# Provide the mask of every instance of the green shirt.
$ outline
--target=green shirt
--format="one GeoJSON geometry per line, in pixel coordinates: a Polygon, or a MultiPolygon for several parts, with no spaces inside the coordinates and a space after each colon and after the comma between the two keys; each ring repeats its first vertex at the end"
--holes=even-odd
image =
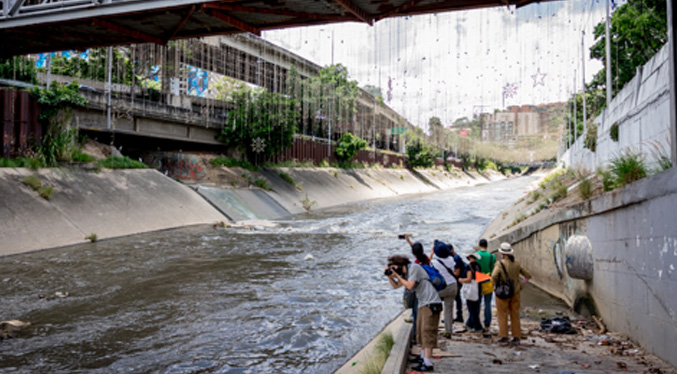
{"type": "Polygon", "coordinates": [[[476,252],[482,257],[476,261],[479,263],[482,273],[487,274],[491,274],[493,268],[497,261],[495,254],[490,254],[487,250],[483,250],[476,252]]]}

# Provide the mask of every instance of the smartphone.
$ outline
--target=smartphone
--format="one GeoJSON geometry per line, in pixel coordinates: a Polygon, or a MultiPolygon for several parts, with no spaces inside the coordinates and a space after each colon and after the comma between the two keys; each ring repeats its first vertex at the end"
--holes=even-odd
{"type": "Polygon", "coordinates": [[[399,236],[398,234],[398,239],[404,240],[405,238],[405,234],[400,234],[399,236]]]}

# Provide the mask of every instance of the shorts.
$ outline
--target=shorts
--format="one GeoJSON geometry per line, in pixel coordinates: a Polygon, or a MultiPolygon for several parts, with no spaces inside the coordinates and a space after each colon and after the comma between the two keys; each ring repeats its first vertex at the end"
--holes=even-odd
{"type": "Polygon", "coordinates": [[[437,339],[440,314],[433,314],[431,310],[427,305],[418,309],[417,324],[417,331],[416,336],[422,348],[437,348],[437,339]]]}

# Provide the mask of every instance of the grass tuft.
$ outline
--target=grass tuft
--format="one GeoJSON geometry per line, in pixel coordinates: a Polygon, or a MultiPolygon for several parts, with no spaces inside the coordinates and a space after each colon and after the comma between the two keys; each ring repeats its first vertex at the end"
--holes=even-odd
{"type": "Polygon", "coordinates": [[[359,374],[380,374],[391,351],[394,344],[394,339],[392,333],[384,333],[386,334],[381,334],[374,350],[374,356],[367,360],[361,369],[359,374]]]}
{"type": "Polygon", "coordinates": [[[615,178],[615,186],[620,187],[643,178],[647,176],[647,168],[645,164],[644,158],[640,153],[630,152],[626,152],[625,154],[613,159],[611,162],[610,170],[615,178]]]}
{"type": "Polygon", "coordinates": [[[111,169],[128,169],[147,168],[147,165],[139,161],[134,160],[126,156],[122,157],[115,156],[111,156],[107,158],[99,161],[99,165],[106,168],[111,169]]]}

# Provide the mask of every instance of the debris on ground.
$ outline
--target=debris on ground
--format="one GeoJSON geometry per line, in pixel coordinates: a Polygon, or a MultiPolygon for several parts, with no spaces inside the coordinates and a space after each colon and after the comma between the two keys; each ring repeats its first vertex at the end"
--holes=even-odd
{"type": "Polygon", "coordinates": [[[16,337],[17,333],[31,326],[31,322],[25,322],[18,320],[11,320],[7,321],[0,321],[0,341],[16,337]]]}

